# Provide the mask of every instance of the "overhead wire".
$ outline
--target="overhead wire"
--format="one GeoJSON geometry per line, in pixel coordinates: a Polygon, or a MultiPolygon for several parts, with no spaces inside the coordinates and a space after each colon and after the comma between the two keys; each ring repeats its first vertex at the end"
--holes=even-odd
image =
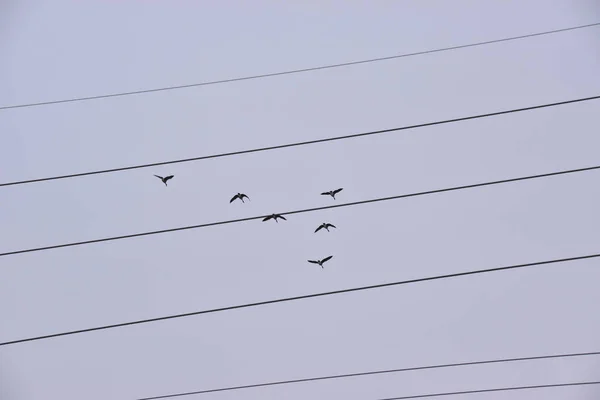
{"type": "Polygon", "coordinates": [[[284,385],[320,381],[342,379],[356,377],[379,375],[404,372],[450,368],[470,366],[490,364],[496,364],[564,358],[582,357],[600,355],[600,351],[595,352],[572,353],[510,358],[497,359],[474,361],[440,364],[400,368],[359,372],[343,374],[320,376],[306,378],[264,382],[244,385],[232,386],[176,393],[149,397],[138,398],[135,400],[154,400],[179,397],[220,392],[241,390],[255,388],[284,385]]]}
{"type": "Polygon", "coordinates": [[[586,97],[544,104],[500,111],[455,118],[386,129],[339,136],[284,144],[215,154],[203,156],[127,166],[121,167],[76,173],[24,180],[0,183],[0,187],[20,185],[86,176],[113,173],[137,169],[191,162],[209,159],[227,157],[240,155],[309,145],[369,136],[446,124],[490,117],[558,106],[600,99],[600,95],[586,97]]]}
{"type": "Polygon", "coordinates": [[[235,78],[172,86],[115,93],[66,99],[27,103],[14,105],[0,106],[0,110],[24,108],[56,104],[87,101],[108,98],[143,94],[176,90],[182,89],[251,80],[315,71],[383,61],[447,51],[492,44],[552,34],[598,26],[600,22],[588,24],[522,35],[467,44],[422,51],[382,57],[312,67],[278,72],[255,75],[235,78]]]}
{"type": "Polygon", "coordinates": [[[549,388],[584,386],[596,385],[600,384],[600,381],[585,381],[583,382],[562,383],[556,384],[548,384],[540,385],[522,386],[504,387],[498,388],[471,390],[466,391],[444,392],[426,394],[422,394],[378,399],[376,400],[404,400],[422,398],[439,397],[486,393],[499,392],[529,390],[549,388]]]}
{"type": "Polygon", "coordinates": [[[0,347],[22,343],[42,340],[98,331],[162,321],[183,318],[200,315],[257,307],[274,304],[291,302],[295,301],[336,295],[403,285],[475,275],[490,273],[495,272],[528,268],[545,265],[570,262],[582,260],[592,259],[600,257],[600,253],[592,254],[520,264],[477,270],[425,277],[413,279],[344,289],[310,294],[235,305],[178,314],[100,326],[37,336],[0,342],[0,347]]]}
{"type": "MultiPolygon", "coordinates": [[[[521,181],[545,178],[561,175],[571,174],[600,169],[600,165],[594,166],[560,171],[520,177],[446,188],[392,196],[331,205],[277,213],[281,215],[289,215],[319,211],[329,209],[354,206],[366,204],[434,194],[502,184],[521,181]]],[[[64,248],[125,239],[176,232],[186,230],[204,228],[213,226],[237,223],[265,218],[265,215],[257,216],[199,224],[159,230],[142,232],[124,235],[101,238],[40,247],[17,250],[0,253],[0,257],[64,248]]]]}

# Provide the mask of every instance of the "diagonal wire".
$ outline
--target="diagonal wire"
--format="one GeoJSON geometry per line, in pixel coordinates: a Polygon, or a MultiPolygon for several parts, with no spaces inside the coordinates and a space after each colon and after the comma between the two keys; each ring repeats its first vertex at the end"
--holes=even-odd
{"type": "Polygon", "coordinates": [[[196,87],[228,83],[301,73],[349,66],[383,61],[408,57],[473,47],[528,38],[587,28],[600,25],[600,22],[541,32],[486,41],[454,46],[403,54],[370,59],[353,61],[327,65],[271,73],[205,82],[149,89],[83,97],[79,97],[67,99],[4,106],[0,106],[0,110],[4,110],[48,105],[66,103],[87,101],[108,98],[143,94],[175,90],[196,87]]]}
{"type": "Polygon", "coordinates": [[[441,275],[413,279],[359,287],[338,290],[263,301],[236,305],[185,313],[152,318],[120,323],[76,330],[38,336],[2,342],[0,342],[0,347],[20,343],[36,341],[97,331],[136,325],[213,313],[257,307],[274,304],[342,294],[377,289],[388,287],[461,277],[480,274],[526,268],[545,265],[591,259],[600,257],[600,253],[585,255],[559,259],[554,259],[529,263],[513,265],[441,275]]]}
{"type": "Polygon", "coordinates": [[[530,386],[508,387],[464,391],[450,392],[445,392],[426,394],[415,395],[377,399],[380,400],[404,400],[422,398],[438,397],[486,393],[497,392],[514,391],[550,388],[582,386],[596,385],[600,384],[600,381],[588,381],[586,382],[579,382],[555,384],[535,385],[530,386]]]}
{"type": "MultiPolygon", "coordinates": [[[[324,206],[298,210],[284,212],[278,214],[288,215],[312,212],[335,208],[354,206],[391,200],[449,192],[521,181],[545,178],[553,176],[563,175],[595,170],[600,169],[600,166],[595,166],[527,176],[474,184],[453,187],[399,195],[324,206]]],[[[153,231],[149,231],[131,234],[94,239],[33,248],[24,249],[0,253],[0,257],[35,252],[44,251],[61,248],[78,246],[111,241],[161,234],[169,233],[186,230],[202,228],[213,226],[245,222],[264,218],[264,215],[251,217],[200,224],[153,231]]]]}
{"type": "Polygon", "coordinates": [[[420,128],[478,119],[545,108],[558,106],[600,99],[600,95],[586,97],[557,102],[501,111],[443,120],[424,123],[381,130],[346,135],[271,146],[196,157],[128,166],[122,167],[76,173],[33,179],[0,183],[0,187],[35,183],[86,176],[119,172],[130,170],[197,161],[209,159],[227,157],[260,152],[322,143],[369,136],[420,128]]]}
{"type": "Polygon", "coordinates": [[[314,377],[298,379],[267,382],[202,390],[183,392],[171,394],[149,397],[139,398],[135,400],[154,400],[219,392],[240,390],[254,388],[283,385],[319,381],[341,379],[355,377],[378,375],[403,372],[460,367],[469,366],[491,364],[508,363],[539,360],[578,357],[600,355],[600,352],[587,352],[585,353],[574,353],[524,357],[487,360],[420,366],[362,372],[314,377]]]}

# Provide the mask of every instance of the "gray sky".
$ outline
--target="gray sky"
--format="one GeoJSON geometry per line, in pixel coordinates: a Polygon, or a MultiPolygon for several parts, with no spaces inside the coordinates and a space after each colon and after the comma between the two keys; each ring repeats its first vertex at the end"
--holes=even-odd
{"type": "MultiPolygon", "coordinates": [[[[0,341],[235,304],[385,282],[598,252],[600,172],[586,173],[292,216],[282,224],[252,222],[0,258],[0,341]],[[339,226],[333,233],[312,234],[323,220],[339,226]],[[305,261],[334,254],[324,270],[305,261]]],[[[600,349],[598,259],[379,290],[155,323],[4,347],[0,349],[0,400],[59,399],[125,399],[272,380],[439,363],[600,349]]],[[[325,71],[115,99],[0,111],[0,182],[195,156],[394,127],[600,94],[600,27],[518,41],[325,71]]],[[[4,1],[0,7],[0,106],[215,80],[430,49],[600,22],[600,9],[593,0],[433,1],[225,2],[4,1]]],[[[599,164],[599,101],[506,116],[279,151],[1,189],[0,250],[5,251],[270,213],[330,204],[319,192],[344,186],[339,203],[599,164]],[[227,203],[238,190],[251,196],[250,204],[227,203]],[[175,174],[167,189],[152,174],[175,174]]],[[[600,357],[388,375],[191,397],[218,399],[330,399],[365,400],[421,393],[600,379],[600,357]]],[[[597,398],[600,388],[539,390],[533,396],[550,400],[597,398]]],[[[470,396],[488,399],[531,399],[532,392],[470,396]]]]}

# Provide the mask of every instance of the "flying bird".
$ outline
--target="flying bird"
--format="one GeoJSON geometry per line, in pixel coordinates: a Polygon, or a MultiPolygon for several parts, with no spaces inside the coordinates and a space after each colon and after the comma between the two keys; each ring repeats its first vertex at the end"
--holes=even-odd
{"type": "Polygon", "coordinates": [[[278,218],[280,218],[284,220],[288,220],[287,219],[279,214],[271,214],[273,215],[266,216],[263,220],[263,222],[267,221],[271,219],[273,219],[277,222],[278,222],[278,218]]]}
{"type": "Polygon", "coordinates": [[[320,265],[323,269],[323,263],[324,263],[332,258],[334,256],[328,256],[321,260],[308,260],[308,262],[320,265]]]}
{"type": "Polygon", "coordinates": [[[329,195],[333,197],[333,199],[335,199],[335,195],[343,190],[343,188],[340,188],[338,189],[326,192],[321,193],[321,195],[329,195]]]}
{"type": "Polygon", "coordinates": [[[239,199],[244,203],[244,198],[250,200],[248,196],[245,194],[241,193],[237,193],[230,201],[231,204],[234,200],[239,199]]]}
{"type": "Polygon", "coordinates": [[[174,177],[174,175],[170,175],[165,177],[163,177],[157,175],[153,175],[156,177],[160,179],[166,185],[164,186],[168,186],[166,182],[174,177]]]}
{"type": "Polygon", "coordinates": [[[322,223],[315,231],[315,233],[324,228],[325,229],[329,232],[329,229],[330,227],[338,229],[332,224],[328,223],[322,223]]]}

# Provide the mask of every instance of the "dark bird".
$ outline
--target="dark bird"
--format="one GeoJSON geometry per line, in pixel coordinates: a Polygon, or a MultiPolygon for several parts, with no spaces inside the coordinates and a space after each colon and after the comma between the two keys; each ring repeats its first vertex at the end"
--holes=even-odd
{"type": "Polygon", "coordinates": [[[335,199],[335,195],[343,190],[343,188],[340,188],[338,189],[326,192],[321,193],[321,195],[329,195],[333,197],[333,199],[335,199]]]}
{"type": "Polygon", "coordinates": [[[244,198],[250,200],[248,196],[247,195],[242,193],[237,193],[230,201],[231,204],[234,200],[239,199],[244,203],[244,198]]]}
{"type": "Polygon", "coordinates": [[[332,258],[334,256],[328,256],[321,260],[308,260],[308,262],[320,265],[323,269],[323,263],[324,263],[332,258]]]}
{"type": "Polygon", "coordinates": [[[332,227],[332,228],[336,228],[333,224],[327,223],[322,223],[315,231],[315,233],[324,228],[325,229],[329,232],[329,228],[332,227]]]}
{"type": "Polygon", "coordinates": [[[168,186],[166,182],[174,177],[174,175],[170,175],[165,177],[163,177],[157,175],[153,175],[156,177],[160,179],[166,185],[164,186],[168,186]]]}
{"type": "Polygon", "coordinates": [[[278,218],[280,218],[284,220],[288,220],[287,219],[279,214],[273,214],[268,216],[263,219],[263,222],[267,221],[271,219],[273,219],[277,222],[278,222],[278,218]]]}

